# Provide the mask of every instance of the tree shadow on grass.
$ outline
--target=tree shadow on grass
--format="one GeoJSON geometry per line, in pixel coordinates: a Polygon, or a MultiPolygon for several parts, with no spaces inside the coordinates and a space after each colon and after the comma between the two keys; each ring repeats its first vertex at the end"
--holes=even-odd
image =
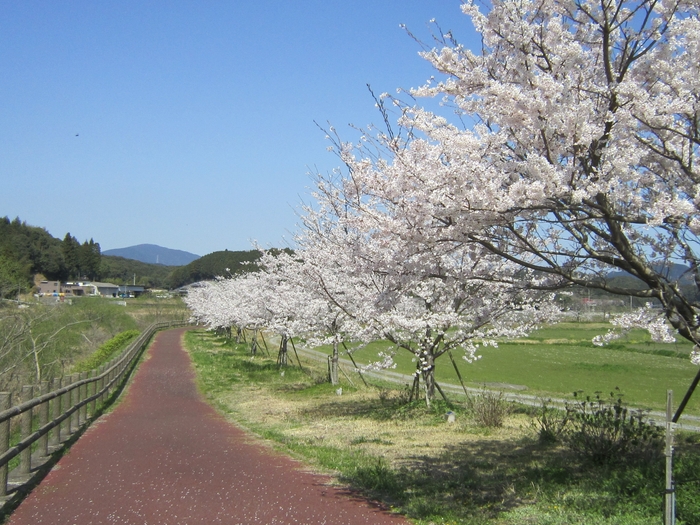
{"type": "Polygon", "coordinates": [[[427,407],[423,399],[413,401],[409,403],[401,400],[393,399],[388,400],[363,398],[357,399],[338,397],[337,401],[326,402],[303,410],[300,415],[309,418],[335,418],[358,417],[378,422],[396,420],[408,421],[413,420],[421,420],[425,423],[430,422],[437,424],[443,423],[445,414],[449,409],[460,415],[467,412],[463,406],[453,404],[448,407],[443,401],[434,401],[431,407],[427,407]]]}
{"type": "Polygon", "coordinates": [[[344,477],[344,481],[369,496],[391,502],[410,518],[423,519],[445,516],[467,522],[481,523],[522,506],[536,504],[566,507],[568,512],[605,516],[623,515],[628,511],[654,514],[655,508],[660,506],[661,500],[647,501],[656,492],[648,489],[649,481],[641,478],[640,482],[646,489],[625,494],[624,487],[630,479],[640,475],[640,471],[621,467],[616,469],[591,467],[563,447],[542,444],[532,439],[515,440],[485,440],[467,441],[446,447],[445,452],[438,457],[416,455],[405,460],[401,466],[392,469],[380,461],[344,477]]]}
{"type": "Polygon", "coordinates": [[[522,486],[527,480],[563,483],[574,475],[573,469],[567,466],[566,455],[558,451],[554,458],[549,450],[544,467],[545,454],[541,446],[535,443],[519,443],[483,440],[466,442],[447,447],[444,453],[438,457],[416,455],[405,460],[398,469],[382,471],[381,466],[369,467],[346,480],[352,484],[367,486],[368,482],[370,490],[379,491],[389,489],[391,498],[398,499],[409,516],[413,518],[429,518],[433,515],[451,515],[461,518],[477,517],[492,518],[498,514],[532,501],[529,491],[522,492],[522,486]],[[377,480],[382,476],[389,478],[381,483],[377,480]]]}

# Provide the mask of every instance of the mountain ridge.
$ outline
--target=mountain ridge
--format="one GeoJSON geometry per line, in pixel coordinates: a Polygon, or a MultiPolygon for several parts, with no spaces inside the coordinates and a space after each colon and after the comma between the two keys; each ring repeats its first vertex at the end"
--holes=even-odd
{"type": "Polygon", "coordinates": [[[103,251],[101,255],[116,256],[151,264],[158,264],[168,266],[184,266],[200,258],[202,256],[193,253],[175,249],[168,248],[153,244],[140,244],[127,247],[107,250],[103,251]]]}

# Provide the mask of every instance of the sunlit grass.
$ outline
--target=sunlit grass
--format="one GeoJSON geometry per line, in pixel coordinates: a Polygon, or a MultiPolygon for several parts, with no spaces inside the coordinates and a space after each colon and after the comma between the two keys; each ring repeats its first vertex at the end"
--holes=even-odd
{"type": "MultiPolygon", "coordinates": [[[[678,401],[685,394],[697,372],[697,366],[691,364],[688,358],[692,346],[684,341],[668,344],[651,342],[646,332],[636,329],[622,339],[604,347],[595,346],[591,343],[593,336],[606,333],[611,325],[604,323],[561,323],[540,329],[524,340],[499,343],[498,348],[484,347],[479,350],[482,359],[470,364],[463,360],[460,350],[452,352],[463,379],[471,387],[493,384],[501,386],[514,385],[516,391],[546,397],[568,397],[576,390],[609,392],[617,386],[624,394],[624,400],[634,406],[662,411],[665,407],[667,389],[673,390],[678,401]]],[[[377,360],[378,351],[387,351],[393,348],[389,342],[379,341],[353,351],[353,357],[358,363],[365,364],[377,360]]],[[[436,362],[437,381],[457,384],[459,380],[449,357],[445,355],[436,362]]],[[[412,374],[415,370],[415,364],[409,352],[398,348],[395,355],[397,373],[412,374]]],[[[685,410],[690,414],[700,414],[700,395],[693,397],[685,410]]],[[[330,348],[321,346],[318,350],[330,353],[330,348]]]]}
{"type": "MultiPolygon", "coordinates": [[[[390,390],[364,387],[358,382],[354,388],[341,376],[342,396],[336,395],[336,387],[327,383],[324,363],[303,360],[305,372],[294,366],[279,368],[274,361],[276,356],[251,358],[245,345],[236,345],[206,332],[188,332],[186,340],[197,369],[200,388],[210,401],[229,418],[315,468],[335,474],[341,482],[407,516],[416,524],[491,525],[550,524],[641,525],[662,523],[663,461],[625,466],[596,466],[586,463],[560,444],[542,444],[536,439],[531,408],[518,407],[500,430],[476,426],[466,406],[458,403],[452,408],[458,417],[454,424],[445,423],[446,404],[438,400],[428,409],[422,401],[407,404],[402,389],[390,390]]],[[[679,495],[679,523],[696,523],[700,515],[697,475],[700,459],[693,436],[678,438],[677,476],[679,495]]]]}

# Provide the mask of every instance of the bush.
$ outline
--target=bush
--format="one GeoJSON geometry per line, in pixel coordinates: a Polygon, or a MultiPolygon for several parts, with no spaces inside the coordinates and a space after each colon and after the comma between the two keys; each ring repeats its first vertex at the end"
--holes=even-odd
{"type": "Polygon", "coordinates": [[[541,442],[551,442],[562,441],[572,450],[583,458],[598,464],[610,464],[636,460],[653,461],[663,453],[663,430],[647,420],[645,412],[641,410],[631,410],[624,406],[622,400],[623,395],[617,388],[606,398],[602,397],[600,392],[596,392],[593,398],[589,396],[583,397],[576,391],[573,396],[580,400],[567,404],[565,412],[549,407],[544,400],[541,408],[535,416],[535,427],[541,442]]]}
{"type": "Polygon", "coordinates": [[[495,392],[484,389],[478,395],[474,396],[470,396],[467,400],[467,407],[472,413],[473,418],[477,425],[492,428],[502,427],[505,419],[512,411],[512,405],[503,398],[503,392],[495,392]]]}
{"type": "MultiPolygon", "coordinates": [[[[617,389],[604,399],[598,391],[593,398],[587,396],[583,399],[568,405],[566,410],[567,426],[565,433],[566,441],[570,448],[585,458],[597,464],[607,464],[632,460],[651,460],[657,458],[663,449],[662,429],[647,421],[646,414],[641,410],[631,410],[623,405],[621,392],[617,389]]],[[[574,397],[579,397],[577,392],[574,397]]]]}
{"type": "Polygon", "coordinates": [[[568,419],[565,414],[559,409],[549,406],[547,400],[543,400],[540,409],[536,412],[534,425],[541,443],[553,443],[560,440],[566,427],[568,419]]]}
{"type": "Polygon", "coordinates": [[[127,330],[108,340],[86,359],[76,364],[73,369],[73,373],[85,372],[95,369],[105,363],[123,349],[134,339],[141,333],[137,330],[127,330]]]}

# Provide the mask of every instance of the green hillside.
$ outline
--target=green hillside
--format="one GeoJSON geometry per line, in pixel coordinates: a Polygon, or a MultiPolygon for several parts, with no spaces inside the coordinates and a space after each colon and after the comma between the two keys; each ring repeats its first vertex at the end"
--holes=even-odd
{"type": "Polygon", "coordinates": [[[256,270],[255,262],[261,257],[258,250],[239,251],[216,251],[185,266],[178,267],[147,263],[121,257],[102,255],[99,243],[91,239],[81,243],[68,232],[62,240],[54,237],[44,228],[29,225],[18,218],[11,220],[5,217],[0,219],[0,297],[7,297],[32,291],[34,274],[41,274],[50,280],[63,281],[85,279],[111,282],[115,284],[134,284],[152,288],[177,288],[194,282],[256,270]]]}
{"type": "Polygon", "coordinates": [[[68,232],[62,240],[54,237],[44,228],[30,225],[18,218],[11,220],[5,217],[0,219],[0,297],[14,296],[18,293],[27,293],[32,290],[34,274],[41,274],[50,280],[64,281],[82,279],[110,281],[116,284],[133,283],[135,275],[136,284],[152,287],[163,287],[173,267],[145,263],[111,256],[102,256],[99,244],[92,239],[80,242],[68,232]]]}
{"type": "Polygon", "coordinates": [[[174,268],[168,279],[168,286],[172,289],[203,280],[210,280],[220,276],[233,275],[258,270],[254,263],[259,260],[261,254],[258,250],[238,251],[230,251],[226,250],[211,253],[196,260],[185,266],[174,268]]]}

